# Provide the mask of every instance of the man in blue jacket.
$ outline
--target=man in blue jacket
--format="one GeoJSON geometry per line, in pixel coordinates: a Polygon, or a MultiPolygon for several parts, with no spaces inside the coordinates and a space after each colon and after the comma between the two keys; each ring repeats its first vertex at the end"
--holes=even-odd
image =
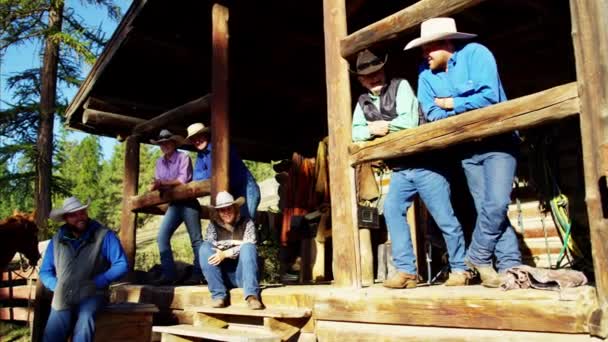
{"type": "MultiPolygon", "coordinates": [[[[485,46],[467,40],[477,35],[457,31],[455,21],[451,18],[434,18],[421,23],[421,36],[408,43],[404,50],[421,47],[424,61],[419,74],[418,97],[423,111],[428,121],[436,121],[471,110],[485,107],[507,100],[498,72],[496,62],[492,54],[485,46]]],[[[494,256],[499,272],[521,264],[521,256],[516,235],[507,217],[507,213],[516,167],[516,157],[518,149],[516,134],[506,134],[475,141],[461,146],[464,153],[461,162],[477,212],[477,219],[465,262],[479,273],[483,285],[489,287],[498,287],[501,281],[492,264],[494,256]]]]}
{"type": "Polygon", "coordinates": [[[118,239],[113,232],[88,216],[87,209],[90,203],[84,205],[75,197],[69,197],[64,202],[62,208],[51,210],[50,219],[65,222],[49,242],[40,270],[40,278],[45,287],[54,292],[51,307],[51,312],[44,333],[43,342],[66,341],[71,334],[73,342],[93,341],[95,330],[95,318],[97,311],[105,305],[105,295],[110,283],[122,277],[128,270],[128,262],[118,239]]]}

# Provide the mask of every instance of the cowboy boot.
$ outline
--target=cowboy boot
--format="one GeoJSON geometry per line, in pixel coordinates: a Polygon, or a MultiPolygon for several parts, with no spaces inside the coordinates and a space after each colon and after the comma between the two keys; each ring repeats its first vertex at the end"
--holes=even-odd
{"type": "Polygon", "coordinates": [[[394,276],[387,279],[383,282],[383,286],[389,288],[413,288],[417,286],[417,275],[413,274],[404,273],[404,272],[397,271],[394,276]]]}
{"type": "Polygon", "coordinates": [[[471,272],[467,271],[457,271],[455,272],[450,272],[448,278],[444,283],[443,285],[446,286],[462,286],[469,285],[469,284],[471,280],[472,276],[471,272]]]}
{"type": "Polygon", "coordinates": [[[226,298],[218,298],[216,299],[212,299],[211,303],[211,307],[214,308],[224,308],[227,306],[227,302],[226,298]]]}
{"type": "Polygon", "coordinates": [[[251,295],[246,298],[247,305],[249,309],[254,310],[260,310],[264,308],[263,304],[262,304],[256,296],[251,295]]]}
{"type": "Polygon", "coordinates": [[[480,277],[483,286],[490,288],[496,288],[500,287],[502,281],[499,275],[496,271],[491,265],[487,266],[478,266],[474,264],[467,260],[466,259],[465,263],[470,269],[475,271],[480,277]]]}

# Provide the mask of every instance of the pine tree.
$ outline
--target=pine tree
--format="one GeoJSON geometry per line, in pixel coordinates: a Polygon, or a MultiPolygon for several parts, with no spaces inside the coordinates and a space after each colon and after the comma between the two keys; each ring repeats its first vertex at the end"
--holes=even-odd
{"type": "MultiPolygon", "coordinates": [[[[104,36],[98,28],[92,28],[83,23],[75,10],[65,4],[65,0],[1,0],[0,5],[0,60],[8,48],[16,48],[25,43],[38,42],[43,48],[40,68],[26,70],[9,78],[8,87],[15,92],[15,99],[9,104],[9,109],[0,113],[0,138],[3,144],[0,154],[6,154],[5,148],[14,154],[3,159],[11,159],[14,155],[25,157],[34,169],[34,173],[20,179],[23,189],[34,183],[34,192],[37,224],[42,228],[47,227],[47,219],[51,206],[51,196],[53,192],[53,184],[56,180],[52,176],[54,146],[53,141],[53,129],[56,113],[60,113],[67,101],[57,92],[58,84],[68,86],[78,86],[80,82],[80,65],[82,61],[92,63],[104,44],[104,36]]],[[[113,0],[81,0],[81,4],[105,7],[110,18],[119,19],[120,10],[113,0]]]]}

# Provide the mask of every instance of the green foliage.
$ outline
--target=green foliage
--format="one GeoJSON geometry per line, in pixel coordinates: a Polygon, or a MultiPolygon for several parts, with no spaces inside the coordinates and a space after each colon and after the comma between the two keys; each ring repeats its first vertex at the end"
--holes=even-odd
{"type": "Polygon", "coordinates": [[[0,342],[26,342],[30,340],[29,329],[27,325],[23,324],[3,322],[0,322],[0,342]]]}
{"type": "Polygon", "coordinates": [[[244,160],[245,164],[252,174],[258,183],[269,178],[274,177],[275,173],[271,163],[267,163],[254,161],[244,160]]]}

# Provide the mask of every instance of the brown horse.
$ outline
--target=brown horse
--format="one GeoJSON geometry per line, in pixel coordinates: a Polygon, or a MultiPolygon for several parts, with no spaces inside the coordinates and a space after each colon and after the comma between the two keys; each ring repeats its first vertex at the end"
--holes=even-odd
{"type": "Polygon", "coordinates": [[[11,216],[0,222],[0,270],[5,269],[17,252],[23,253],[28,260],[31,266],[35,266],[40,258],[38,247],[38,227],[32,219],[33,215],[26,215],[16,212],[11,216]]]}

